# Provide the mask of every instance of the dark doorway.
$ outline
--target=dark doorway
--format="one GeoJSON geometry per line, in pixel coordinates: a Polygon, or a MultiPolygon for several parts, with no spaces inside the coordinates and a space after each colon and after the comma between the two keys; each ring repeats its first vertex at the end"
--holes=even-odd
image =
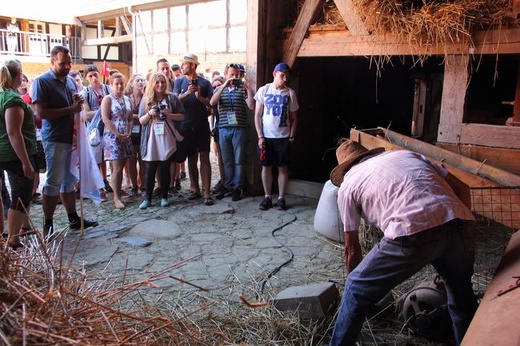
{"type": "Polygon", "coordinates": [[[320,182],[327,182],[331,169],[336,165],[335,148],[340,138],[349,136],[349,132],[352,127],[361,128],[387,127],[394,131],[411,136],[416,86],[416,79],[425,80],[426,91],[423,136],[427,137],[437,133],[438,113],[442,88],[442,74],[444,69],[441,58],[430,58],[421,65],[411,57],[393,58],[378,67],[377,60],[360,57],[334,57],[332,58],[307,58],[298,60],[297,75],[293,77],[291,84],[297,91],[300,105],[298,133],[295,143],[291,178],[320,182]]]}

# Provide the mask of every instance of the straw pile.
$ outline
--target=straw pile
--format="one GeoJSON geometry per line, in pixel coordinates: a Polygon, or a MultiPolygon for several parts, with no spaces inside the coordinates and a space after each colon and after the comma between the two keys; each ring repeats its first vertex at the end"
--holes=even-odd
{"type": "Polygon", "coordinates": [[[472,31],[500,28],[509,20],[508,14],[511,10],[512,0],[464,0],[438,1],[417,0],[413,1],[407,0],[354,0],[355,5],[363,18],[365,24],[372,34],[397,36],[413,46],[442,46],[455,43],[472,43],[472,31]]]}
{"type": "Polygon", "coordinates": [[[206,344],[200,330],[186,318],[207,308],[212,304],[202,305],[192,311],[178,310],[166,314],[143,299],[143,291],[162,288],[155,282],[176,279],[168,273],[186,262],[178,263],[141,281],[128,283],[123,279],[92,278],[86,275],[84,269],[73,268],[70,264],[60,263],[60,245],[48,249],[42,242],[41,237],[32,236],[24,252],[16,253],[1,244],[0,257],[0,344],[9,345],[35,344],[42,345],[167,345],[197,345],[206,344]]]}
{"type": "MultiPolygon", "coordinates": [[[[479,30],[498,29],[511,26],[516,19],[511,17],[512,0],[377,0],[353,0],[354,5],[370,33],[374,35],[391,35],[401,39],[414,47],[442,48],[449,44],[472,44],[472,32],[479,30]]],[[[346,25],[333,1],[326,1],[322,10],[311,27],[328,26],[342,27],[346,25]]],[[[300,0],[296,3],[297,13],[301,10],[304,0],[300,0]]]]}

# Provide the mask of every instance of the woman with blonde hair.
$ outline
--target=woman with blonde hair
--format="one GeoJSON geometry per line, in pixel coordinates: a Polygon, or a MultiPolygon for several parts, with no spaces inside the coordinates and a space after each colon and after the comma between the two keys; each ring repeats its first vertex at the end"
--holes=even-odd
{"type": "Polygon", "coordinates": [[[130,179],[132,187],[131,189],[130,196],[135,196],[140,188],[143,193],[145,190],[145,169],[144,164],[142,161],[140,150],[141,132],[141,125],[139,122],[139,110],[142,99],[143,101],[145,82],[143,76],[139,74],[133,74],[128,82],[124,93],[129,97],[133,116],[133,125],[131,133],[132,151],[132,157],[128,159],[125,167],[125,171],[130,179]]]}
{"type": "MultiPolygon", "coordinates": [[[[144,209],[151,206],[152,196],[157,168],[160,167],[161,177],[161,187],[168,187],[170,180],[170,168],[171,158],[177,149],[177,142],[183,139],[177,130],[175,122],[180,121],[184,119],[184,108],[177,96],[167,91],[168,82],[166,76],[160,72],[156,72],[151,75],[145,93],[144,99],[141,103],[139,120],[142,126],[141,143],[141,155],[147,166],[146,173],[146,199],[140,204],[139,208],[144,209]]],[[[168,188],[161,188],[162,197],[161,202],[161,206],[165,207],[169,205],[168,198],[168,188]]]]}
{"type": "Polygon", "coordinates": [[[109,82],[113,91],[108,95],[104,97],[101,103],[101,113],[103,122],[105,126],[103,136],[103,147],[105,160],[111,162],[111,174],[112,186],[114,193],[114,205],[116,209],[121,209],[125,207],[121,200],[121,192],[123,169],[127,160],[132,156],[130,135],[132,128],[133,120],[132,111],[129,98],[123,94],[125,86],[125,77],[120,73],[115,73],[109,76],[109,82]]]}
{"type": "Polygon", "coordinates": [[[25,211],[29,209],[32,198],[32,190],[35,173],[35,156],[37,152],[34,116],[33,109],[21,97],[17,90],[22,83],[23,74],[21,62],[17,60],[9,60],[0,65],[0,153],[0,169],[5,170],[8,175],[12,196],[12,202],[8,211],[7,219],[8,231],[8,244],[14,251],[24,247],[20,242],[20,232],[22,225],[27,218],[25,211]]]}

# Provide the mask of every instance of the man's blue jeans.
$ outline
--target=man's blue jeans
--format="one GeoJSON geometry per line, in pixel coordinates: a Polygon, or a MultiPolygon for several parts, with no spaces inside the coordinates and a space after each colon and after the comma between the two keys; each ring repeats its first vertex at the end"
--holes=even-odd
{"type": "Polygon", "coordinates": [[[242,189],[244,182],[244,164],[247,140],[246,129],[241,127],[221,127],[219,130],[219,141],[220,149],[224,166],[225,180],[225,187],[232,189],[242,189]]]}
{"type": "Polygon", "coordinates": [[[335,325],[330,345],[354,345],[361,331],[367,309],[382,299],[390,290],[410,277],[430,262],[445,282],[448,300],[448,310],[452,320],[455,340],[459,345],[477,308],[477,300],[472,288],[471,278],[473,274],[475,252],[473,228],[475,223],[468,221],[454,220],[443,225],[406,237],[400,237],[394,240],[384,238],[366,255],[362,261],[347,277],[339,313],[335,325]]]}

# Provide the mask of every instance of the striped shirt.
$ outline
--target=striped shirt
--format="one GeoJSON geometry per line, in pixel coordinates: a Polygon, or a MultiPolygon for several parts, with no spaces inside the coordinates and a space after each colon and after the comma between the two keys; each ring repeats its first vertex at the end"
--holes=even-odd
{"type": "Polygon", "coordinates": [[[449,173],[442,167],[434,164],[421,155],[416,153],[404,150],[394,150],[367,157],[359,163],[355,165],[345,174],[343,182],[338,191],[338,205],[345,232],[358,230],[361,216],[369,224],[378,226],[384,233],[385,237],[392,239],[403,236],[411,235],[446,223],[454,219],[469,220],[475,220],[472,213],[455,194],[444,178],[449,173]]]}
{"type": "Polygon", "coordinates": [[[246,88],[237,87],[233,88],[228,87],[221,93],[218,105],[219,120],[218,125],[219,128],[228,127],[246,127],[247,107],[246,101],[248,96],[246,88]]]}

